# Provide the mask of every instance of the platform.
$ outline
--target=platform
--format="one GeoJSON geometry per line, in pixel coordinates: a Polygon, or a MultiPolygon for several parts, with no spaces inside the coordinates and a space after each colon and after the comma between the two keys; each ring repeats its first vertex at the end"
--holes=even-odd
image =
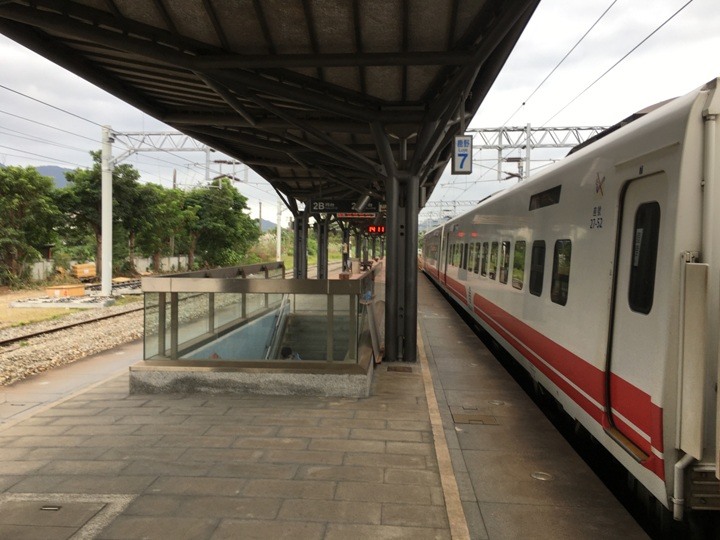
{"type": "Polygon", "coordinates": [[[384,363],[376,367],[371,396],[365,399],[237,395],[129,395],[127,371],[117,374],[117,369],[142,357],[137,343],[103,354],[0,391],[0,537],[85,538],[117,539],[124,538],[250,538],[345,539],[350,538],[477,539],[647,537],[613,498],[425,278],[419,278],[420,362],[415,365],[384,363]]]}

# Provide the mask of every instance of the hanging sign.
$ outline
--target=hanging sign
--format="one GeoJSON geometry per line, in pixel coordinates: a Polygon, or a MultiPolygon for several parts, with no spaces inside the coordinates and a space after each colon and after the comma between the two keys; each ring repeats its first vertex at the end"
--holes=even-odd
{"type": "Polygon", "coordinates": [[[453,145],[452,164],[452,174],[472,174],[472,136],[459,135],[454,137],[453,145]]]}

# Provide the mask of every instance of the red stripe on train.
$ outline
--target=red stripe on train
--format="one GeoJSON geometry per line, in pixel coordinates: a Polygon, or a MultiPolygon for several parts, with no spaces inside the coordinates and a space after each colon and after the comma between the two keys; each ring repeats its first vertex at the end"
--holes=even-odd
{"type": "MultiPolygon", "coordinates": [[[[603,407],[605,403],[604,388],[605,373],[551,340],[476,293],[473,297],[474,312],[526,358],[596,421],[607,428],[603,407]],[[586,396],[591,397],[599,406],[586,396]]],[[[650,434],[651,444],[619,419],[615,419],[632,442],[651,457],[642,464],[664,480],[663,461],[652,454],[652,447],[663,451],[662,430],[662,409],[651,402],[649,395],[618,377],[613,376],[613,408],[645,433],[650,434]]]]}

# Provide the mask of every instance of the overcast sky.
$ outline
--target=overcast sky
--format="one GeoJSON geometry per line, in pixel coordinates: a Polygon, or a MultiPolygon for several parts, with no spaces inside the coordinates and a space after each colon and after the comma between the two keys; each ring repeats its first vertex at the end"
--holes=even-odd
{"type": "MultiPolygon", "coordinates": [[[[674,18],[570,105],[566,105],[688,2],[683,0],[546,0],[542,1],[470,127],[526,126],[582,126],[611,125],[634,112],[656,102],[687,93],[720,74],[720,3],[716,0],[694,0],[674,18]],[[611,4],[611,9],[565,61],[528,101],[532,92],[611,4]]],[[[0,163],[19,165],[57,165],[69,168],[90,166],[89,150],[99,149],[100,128],[92,123],[111,125],[115,131],[165,131],[169,128],[0,35],[0,85],[69,111],[91,122],[60,112],[0,87],[0,163]],[[28,120],[58,127],[71,133],[63,133],[28,120]]],[[[165,154],[143,154],[127,160],[142,172],[143,180],[171,186],[172,170],[176,168],[179,185],[196,185],[204,181],[204,154],[189,153],[176,156],[165,154]]],[[[509,184],[490,181],[497,175],[477,164],[473,175],[453,177],[447,173],[433,194],[432,201],[477,200],[509,184]]],[[[276,198],[268,184],[251,175],[251,185],[241,186],[257,218],[259,200],[263,202],[263,217],[274,221],[276,198]]],[[[505,169],[515,171],[512,164],[505,169]]]]}

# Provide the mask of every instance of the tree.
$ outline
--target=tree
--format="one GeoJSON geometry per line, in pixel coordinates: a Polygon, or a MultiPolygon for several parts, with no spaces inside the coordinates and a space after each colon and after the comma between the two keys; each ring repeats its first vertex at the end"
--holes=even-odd
{"type": "MultiPolygon", "coordinates": [[[[91,152],[94,163],[92,169],[78,169],[65,174],[69,183],[67,187],[60,190],[58,204],[65,214],[67,218],[66,226],[78,230],[89,230],[95,236],[96,268],[102,269],[101,253],[102,249],[101,176],[101,157],[100,152],[91,152]]],[[[113,168],[113,227],[122,226],[125,222],[135,224],[135,216],[142,215],[146,213],[143,209],[136,206],[139,200],[137,196],[139,172],[130,165],[124,164],[113,168]]]]}
{"type": "Polygon", "coordinates": [[[40,175],[34,167],[2,167],[0,171],[0,282],[13,285],[23,278],[28,269],[29,264],[40,258],[39,248],[54,241],[55,236],[54,227],[59,216],[59,212],[53,197],[53,179],[40,175]]]}
{"type": "Polygon", "coordinates": [[[213,266],[225,266],[239,264],[246,253],[259,237],[258,223],[245,213],[247,199],[238,192],[227,179],[217,179],[210,187],[194,189],[187,194],[185,209],[197,208],[196,219],[190,219],[188,234],[196,246],[196,250],[206,264],[213,266]]]}
{"type": "Polygon", "coordinates": [[[137,237],[139,247],[153,258],[153,266],[156,272],[160,269],[160,258],[165,253],[169,253],[171,244],[175,236],[181,232],[185,223],[184,195],[182,191],[175,189],[166,189],[160,186],[151,184],[142,186],[140,192],[149,210],[137,237]]]}

